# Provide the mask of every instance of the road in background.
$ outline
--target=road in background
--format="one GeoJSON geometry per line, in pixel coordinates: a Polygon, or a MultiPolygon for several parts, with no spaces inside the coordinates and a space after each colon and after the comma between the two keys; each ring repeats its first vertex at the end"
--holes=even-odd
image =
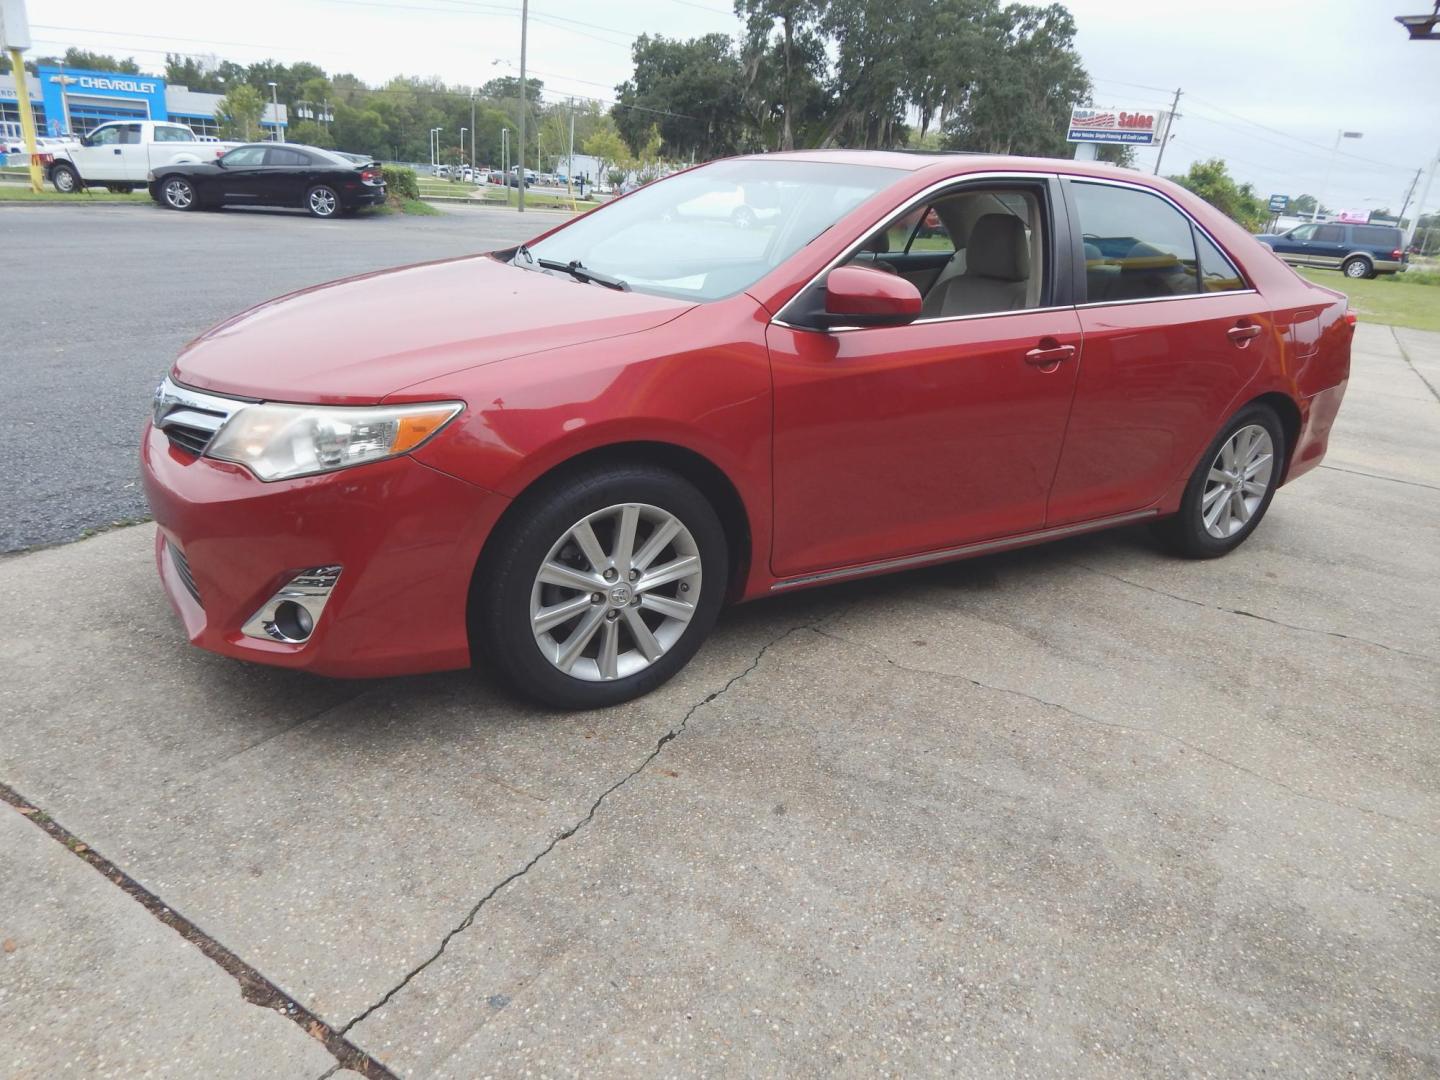
{"type": "Polygon", "coordinates": [[[386,216],[322,222],[290,211],[228,210],[222,213],[178,214],[150,206],[26,206],[0,207],[7,266],[25,265],[24,275],[7,274],[0,316],[0,346],[7,361],[0,403],[0,505],[0,551],[78,538],[84,531],[148,513],[138,479],[138,436],[155,387],[182,346],[211,325],[262,300],[302,287],[378,269],[488,250],[531,237],[555,224],[558,216],[468,209],[435,217],[386,216]]]}

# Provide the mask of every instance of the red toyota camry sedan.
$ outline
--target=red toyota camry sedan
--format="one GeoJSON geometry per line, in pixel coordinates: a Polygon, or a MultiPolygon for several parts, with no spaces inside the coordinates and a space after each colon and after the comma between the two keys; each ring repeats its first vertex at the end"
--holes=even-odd
{"type": "Polygon", "coordinates": [[[643,188],[517,248],[350,278],[269,301],[216,327],[187,346],[158,390],[141,452],[162,580],[193,643],[229,656],[338,676],[375,676],[486,665],[535,698],[560,707],[606,706],[643,694],[676,673],[698,650],[724,603],[985,553],[1129,523],[1152,521],[1181,556],[1216,557],[1235,549],[1259,525],[1278,487],[1319,463],[1346,385],[1354,320],[1342,295],[1307,283],[1229,219],[1171,183],[1128,171],[1054,160],[832,151],[719,160],[643,188]],[[730,214],[692,213],[694,206],[733,206],[730,214]]]}

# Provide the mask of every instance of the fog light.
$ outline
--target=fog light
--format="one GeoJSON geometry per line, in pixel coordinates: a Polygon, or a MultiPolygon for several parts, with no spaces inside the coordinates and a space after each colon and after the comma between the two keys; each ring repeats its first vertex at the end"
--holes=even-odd
{"type": "Polygon", "coordinates": [[[311,568],[298,573],[269,599],[242,627],[242,633],[246,636],[296,644],[304,643],[312,635],[338,579],[342,568],[337,565],[311,568]]]}

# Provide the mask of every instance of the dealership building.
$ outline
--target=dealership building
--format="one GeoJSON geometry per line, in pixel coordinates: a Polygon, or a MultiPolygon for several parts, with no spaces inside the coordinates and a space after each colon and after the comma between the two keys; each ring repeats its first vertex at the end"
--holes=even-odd
{"type": "MultiPolygon", "coordinates": [[[[221,94],[194,92],[185,87],[168,85],[162,77],[43,66],[38,67],[38,78],[27,73],[26,81],[38,135],[57,135],[67,132],[84,135],[102,123],[118,120],[164,120],[188,125],[197,135],[217,135],[219,126],[215,113],[221,94]]],[[[17,133],[21,108],[12,74],[0,74],[0,131],[17,133]]],[[[283,140],[288,120],[286,106],[266,103],[260,123],[262,131],[256,133],[257,139],[277,136],[283,140]]]]}

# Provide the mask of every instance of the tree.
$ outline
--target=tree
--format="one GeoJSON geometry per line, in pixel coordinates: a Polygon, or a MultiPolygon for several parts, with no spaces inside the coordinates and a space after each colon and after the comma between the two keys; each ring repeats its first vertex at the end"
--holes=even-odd
{"type": "Polygon", "coordinates": [[[34,63],[38,65],[66,67],[127,74],[141,74],[141,69],[134,59],[128,57],[122,60],[114,56],[72,47],[67,49],[63,57],[48,56],[35,58],[34,63]]]}
{"type": "Polygon", "coordinates": [[[287,133],[287,139],[291,142],[327,148],[333,148],[337,145],[330,133],[323,125],[311,120],[300,120],[289,126],[287,133]]]}
{"type": "Polygon", "coordinates": [[[1287,208],[1294,214],[1307,216],[1315,213],[1318,208],[1318,199],[1310,194],[1302,194],[1292,199],[1287,208]]]}
{"type": "Polygon", "coordinates": [[[633,46],[634,75],[617,88],[617,103],[611,114],[621,135],[636,154],[649,138],[652,127],[658,126],[665,153],[673,157],[695,156],[702,159],[736,153],[744,137],[743,70],[730,38],[722,34],[710,34],[684,42],[642,33],[633,46]]]}
{"type": "Polygon", "coordinates": [[[735,14],[746,21],[747,87],[753,87],[769,52],[778,54],[777,73],[769,80],[774,84],[770,94],[780,114],[779,149],[788,151],[796,148],[794,138],[797,86],[802,65],[807,81],[815,82],[812,71],[817,58],[823,57],[823,51],[817,48],[819,21],[824,6],[816,0],[735,0],[735,14]]]}
{"type": "Polygon", "coordinates": [[[1043,8],[1015,3],[994,16],[999,46],[988,54],[986,63],[945,128],[952,149],[1039,156],[1069,156],[1064,130],[1072,107],[1090,98],[1091,84],[1073,44],[1076,30],[1072,15],[1058,3],[1043,8]]]}
{"type": "Polygon", "coordinates": [[[1251,231],[1259,231],[1270,218],[1267,202],[1261,200],[1250,183],[1238,184],[1230,175],[1224,161],[1218,157],[1206,161],[1193,163],[1186,175],[1169,178],[1200,197],[1251,231]]]}
{"type": "Polygon", "coordinates": [[[612,124],[608,128],[598,130],[584,141],[582,145],[584,153],[597,159],[599,163],[597,178],[608,177],[612,171],[626,172],[629,160],[629,149],[612,124]]]}
{"type": "Polygon", "coordinates": [[[248,84],[241,84],[230,89],[228,93],[217,102],[215,114],[218,124],[221,138],[253,140],[260,129],[260,122],[266,103],[259,91],[248,84]]]}

